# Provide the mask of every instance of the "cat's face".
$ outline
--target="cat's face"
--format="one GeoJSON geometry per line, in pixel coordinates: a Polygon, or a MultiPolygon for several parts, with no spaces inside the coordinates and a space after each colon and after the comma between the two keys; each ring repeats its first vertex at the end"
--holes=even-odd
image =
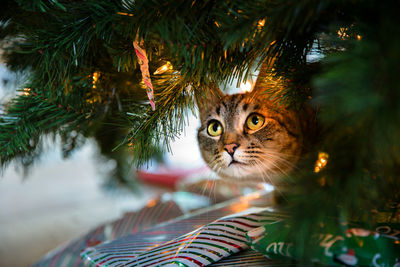
{"type": "Polygon", "coordinates": [[[264,97],[256,92],[252,93],[229,95],[214,97],[207,99],[204,104],[199,106],[201,123],[198,133],[198,140],[202,157],[211,169],[224,178],[231,178],[246,182],[262,181],[262,179],[275,185],[277,177],[290,171],[296,162],[301,151],[301,133],[298,119],[295,113],[282,107],[276,108],[264,97]]]}

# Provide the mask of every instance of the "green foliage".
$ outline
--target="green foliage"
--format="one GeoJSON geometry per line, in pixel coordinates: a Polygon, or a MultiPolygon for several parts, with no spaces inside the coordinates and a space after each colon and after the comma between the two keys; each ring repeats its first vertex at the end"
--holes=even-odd
{"type": "MultiPolygon", "coordinates": [[[[0,37],[5,45],[5,60],[12,70],[29,72],[29,82],[22,87],[31,89],[27,95],[21,94],[10,102],[6,111],[0,118],[0,154],[2,167],[17,157],[28,163],[40,154],[40,137],[47,133],[61,134],[66,153],[75,147],[77,136],[97,139],[103,154],[116,160],[119,171],[116,175],[120,181],[127,181],[126,175],[129,171],[128,154],[138,164],[143,164],[161,148],[168,148],[169,142],[183,130],[187,110],[194,108],[193,96],[209,90],[209,83],[228,83],[236,78],[241,82],[248,78],[250,68],[268,59],[273,75],[282,76],[287,82],[287,88],[277,91],[272,88],[267,92],[299,110],[310,103],[317,109],[322,132],[298,171],[293,176],[287,209],[292,213],[298,229],[297,244],[304,244],[316,225],[331,217],[347,220],[353,219],[367,222],[376,218],[373,210],[382,208],[388,203],[399,203],[400,182],[399,175],[400,157],[399,124],[400,118],[398,68],[400,60],[399,4],[395,1],[360,0],[350,1],[316,0],[294,1],[275,0],[187,1],[183,0],[89,1],[76,0],[72,1],[13,1],[9,0],[3,5],[8,7],[1,11],[1,24],[0,37]],[[143,39],[149,60],[151,77],[155,90],[156,111],[152,111],[149,106],[137,59],[132,44],[136,38],[143,39]],[[318,173],[314,173],[315,162],[320,151],[330,154],[327,166],[318,173]],[[174,67],[161,75],[153,72],[168,60],[174,67]],[[93,84],[93,73],[99,74],[98,80],[93,84]],[[309,60],[312,54],[324,59],[309,60]]],[[[311,251],[304,245],[303,256],[311,251]]]]}

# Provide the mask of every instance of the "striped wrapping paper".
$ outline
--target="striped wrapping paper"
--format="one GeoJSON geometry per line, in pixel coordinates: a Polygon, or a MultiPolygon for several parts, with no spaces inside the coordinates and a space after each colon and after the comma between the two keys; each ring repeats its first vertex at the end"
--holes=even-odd
{"type": "Polygon", "coordinates": [[[268,260],[257,252],[247,251],[246,238],[246,232],[268,222],[272,222],[281,219],[284,215],[265,209],[254,208],[250,210],[220,218],[225,215],[246,210],[249,206],[253,206],[261,203],[265,205],[266,197],[258,193],[221,204],[209,209],[156,226],[146,231],[124,237],[109,243],[86,249],[81,255],[88,266],[206,266],[211,264],[217,266],[287,266],[286,263],[268,260]]]}
{"type": "Polygon", "coordinates": [[[182,215],[182,212],[178,205],[173,201],[169,201],[163,202],[159,200],[155,202],[149,202],[150,205],[146,206],[139,211],[126,213],[123,217],[115,221],[99,226],[82,237],[50,252],[43,258],[31,267],[80,267],[84,266],[83,262],[79,255],[87,247],[94,246],[105,241],[110,241],[126,235],[148,229],[156,224],[170,220],[182,215]]]}

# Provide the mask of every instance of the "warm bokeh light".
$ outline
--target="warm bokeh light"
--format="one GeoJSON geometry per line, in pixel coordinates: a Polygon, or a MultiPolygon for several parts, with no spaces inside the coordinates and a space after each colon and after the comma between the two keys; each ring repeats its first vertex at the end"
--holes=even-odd
{"type": "Polygon", "coordinates": [[[233,213],[236,213],[241,212],[249,208],[250,208],[250,201],[256,199],[260,197],[262,195],[258,192],[254,192],[241,197],[240,196],[240,201],[230,206],[231,209],[233,213]]]}
{"type": "Polygon", "coordinates": [[[146,206],[149,208],[150,208],[156,205],[157,204],[157,200],[155,199],[151,199],[147,202],[146,206]]]}
{"type": "Polygon", "coordinates": [[[169,62],[167,62],[167,63],[157,69],[154,73],[154,75],[165,73],[167,71],[172,69],[173,67],[171,63],[169,62]]]}
{"type": "Polygon", "coordinates": [[[350,36],[347,34],[348,28],[342,27],[340,28],[339,29],[337,33],[340,39],[341,38],[343,40],[348,38],[350,36]]]}
{"type": "Polygon", "coordinates": [[[133,14],[122,12],[117,12],[118,15],[131,16],[135,16],[133,14]]]}
{"type": "Polygon", "coordinates": [[[31,89],[29,88],[24,88],[24,91],[21,93],[26,96],[30,95],[30,93],[31,89]]]}
{"type": "Polygon", "coordinates": [[[92,76],[93,80],[92,84],[93,82],[93,84],[92,88],[96,88],[96,84],[100,75],[100,73],[98,72],[94,72],[92,76]]]}
{"type": "Polygon", "coordinates": [[[319,152],[318,156],[318,160],[316,162],[314,172],[317,173],[323,168],[327,165],[328,160],[329,156],[327,153],[323,152],[319,152]]]}
{"type": "Polygon", "coordinates": [[[247,83],[241,83],[240,86],[239,86],[242,92],[251,92],[252,90],[252,83],[249,81],[245,82],[247,83]]]}

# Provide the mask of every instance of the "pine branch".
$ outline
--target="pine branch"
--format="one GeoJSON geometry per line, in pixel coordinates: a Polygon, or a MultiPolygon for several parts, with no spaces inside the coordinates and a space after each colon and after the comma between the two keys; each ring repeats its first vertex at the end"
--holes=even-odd
{"type": "MultiPolygon", "coordinates": [[[[399,97],[400,88],[397,63],[400,59],[397,50],[400,43],[397,14],[393,11],[396,3],[380,5],[377,11],[378,17],[382,15],[385,19],[371,19],[358,20],[357,25],[359,38],[351,38],[350,34],[342,36],[346,48],[331,54],[324,60],[324,71],[315,78],[315,95],[313,103],[321,108],[319,120],[324,127],[322,142],[317,145],[310,158],[304,162],[304,167],[292,177],[294,181],[288,207],[296,226],[296,231],[302,234],[296,236],[298,243],[308,247],[307,241],[319,223],[324,222],[329,232],[337,231],[339,223],[355,221],[364,223],[366,228],[372,229],[375,223],[398,222],[398,208],[392,208],[400,203],[400,167],[400,142],[396,133],[400,132],[400,109],[395,100],[399,97]],[[317,173],[312,172],[319,151],[327,152],[330,156],[326,167],[317,173]],[[388,31],[381,31],[382,27],[388,31]]],[[[310,249],[303,252],[310,258],[310,249]]]]}
{"type": "Polygon", "coordinates": [[[1,159],[0,163],[2,167],[6,166],[12,159],[19,158],[29,158],[37,153],[36,149],[40,150],[40,137],[45,134],[58,132],[71,132],[79,127],[85,120],[85,116],[73,110],[71,107],[62,105],[54,102],[42,95],[37,94],[34,90],[30,89],[21,92],[22,94],[16,98],[10,103],[6,114],[0,118],[0,147],[1,159]]]}
{"type": "Polygon", "coordinates": [[[185,82],[183,77],[179,76],[177,72],[171,72],[168,76],[174,76],[173,82],[168,83],[165,88],[156,94],[157,109],[153,112],[149,108],[139,113],[137,109],[127,113],[128,118],[133,126],[127,138],[123,144],[130,144],[133,148],[134,159],[137,165],[141,165],[147,162],[158,149],[160,144],[169,150],[169,143],[177,137],[183,131],[188,110],[194,110],[192,96],[194,88],[185,82]]]}

